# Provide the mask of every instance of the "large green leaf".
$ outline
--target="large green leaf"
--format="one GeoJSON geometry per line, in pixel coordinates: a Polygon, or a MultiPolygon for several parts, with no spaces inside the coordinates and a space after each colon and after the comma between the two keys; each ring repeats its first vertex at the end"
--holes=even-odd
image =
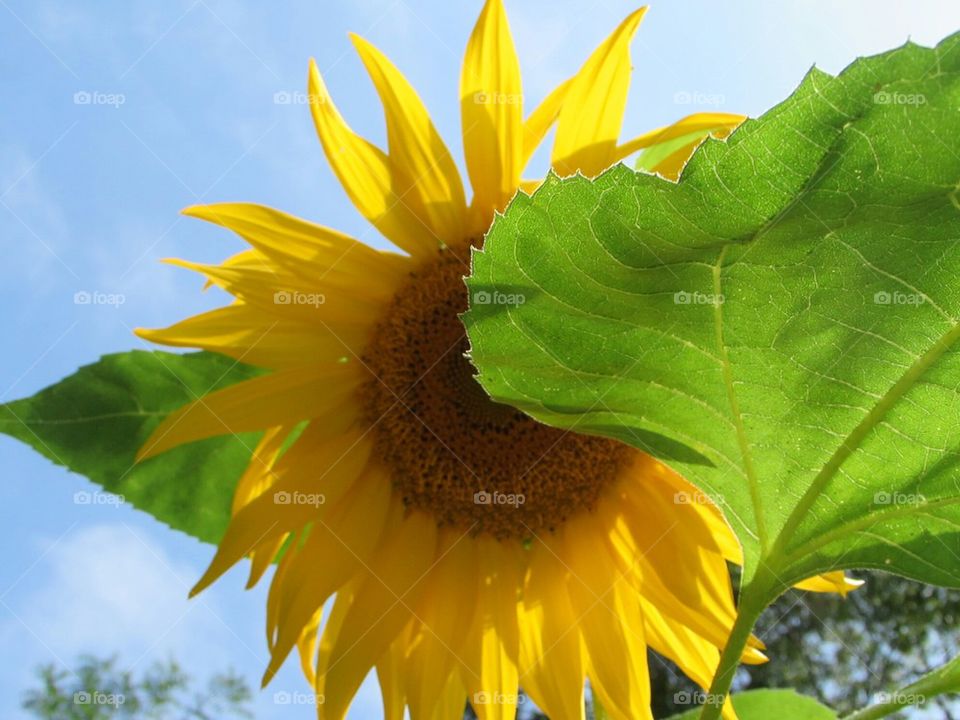
{"type": "MultiPolygon", "coordinates": [[[[0,432],[21,440],[52,461],[82,475],[171,526],[201,540],[214,543],[220,540],[229,519],[233,491],[257,440],[256,435],[226,436],[188,444],[138,464],[134,457],[146,438],[168,413],[206,393],[255,376],[260,371],[218,354],[202,352],[186,354],[135,351],[107,356],[29,398],[0,405],[0,432]]],[[[77,502],[97,502],[99,497],[80,493],[77,502]]]]}
{"type": "MultiPolygon", "coordinates": [[[[740,720],[770,720],[774,717],[778,720],[834,720],[837,716],[835,712],[813,699],[799,694],[792,690],[780,689],[759,689],[731,695],[732,702],[740,720]]],[[[695,708],[680,714],[672,716],[669,720],[696,720],[699,715],[699,709],[695,708]]],[[[698,699],[694,692],[689,695],[694,700],[698,699]]]]}
{"type": "Polygon", "coordinates": [[[790,99],[736,131],[726,142],[706,140],[675,184],[619,165],[595,180],[550,178],[533,197],[518,195],[475,256],[467,325],[480,381],[496,400],[515,405],[548,424],[615,437],[666,458],[721,505],[745,548],[744,595],[756,613],[784,587],[820,571],[872,566],[941,585],[960,586],[960,320],[960,36],[952,36],[932,50],[911,44],[877,57],[858,60],[837,78],[813,69],[790,99]]]}

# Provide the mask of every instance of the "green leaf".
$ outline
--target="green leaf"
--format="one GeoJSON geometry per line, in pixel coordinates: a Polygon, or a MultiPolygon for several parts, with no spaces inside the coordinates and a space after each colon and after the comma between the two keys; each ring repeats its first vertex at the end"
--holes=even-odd
{"type": "MultiPolygon", "coordinates": [[[[172,527],[207,542],[217,543],[227,527],[234,488],[257,442],[257,435],[225,436],[188,444],[138,464],[134,458],[144,441],[167,414],[206,393],[253,377],[261,371],[221,355],[203,352],[184,354],[136,351],[109,355],[31,397],[0,405],[0,431],[27,444],[52,461],[86,477],[172,527]]],[[[77,503],[103,502],[103,498],[80,491],[74,498],[77,503]]]]}
{"type": "MultiPolygon", "coordinates": [[[[814,699],[799,694],[792,690],[780,689],[759,689],[732,695],[732,702],[740,720],[768,720],[773,717],[779,720],[834,720],[838,716],[829,708],[822,705],[814,699]]],[[[700,710],[696,708],[672,717],[668,720],[697,720],[700,710]]]]}
{"type": "Polygon", "coordinates": [[[836,78],[814,69],[790,98],[721,142],[709,138],[694,155],[677,184],[618,165],[595,180],[551,177],[532,198],[521,193],[495,224],[474,260],[470,312],[465,316],[480,381],[492,396],[552,425],[610,436],[665,458],[721,505],[745,549],[743,601],[755,614],[787,586],[814,574],[840,568],[875,567],[931,583],[960,586],[960,219],[960,35],[929,49],[910,44],[880,56],[858,60],[836,78]]]}

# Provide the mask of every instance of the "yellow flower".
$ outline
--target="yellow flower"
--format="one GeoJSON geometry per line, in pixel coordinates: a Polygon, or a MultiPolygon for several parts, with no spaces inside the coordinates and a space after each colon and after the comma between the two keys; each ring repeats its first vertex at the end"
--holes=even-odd
{"type": "MultiPolygon", "coordinates": [[[[551,163],[558,173],[594,175],[639,149],[706,130],[725,135],[743,119],[732,114],[698,114],[619,145],[618,141],[630,77],[629,43],[645,11],[632,13],[574,75],[524,118],[519,67],[501,0],[488,0],[467,45],[460,83],[463,140],[473,199],[468,206],[458,169],[415,91],[383,54],[359,36],[352,39],[385,107],[387,153],[352,132],[338,112],[314,63],[309,70],[310,109],[327,158],[355,207],[405,254],[378,251],[331,229],[253,204],[217,204],[184,211],[237,232],[253,247],[214,267],[182,262],[236,297],[235,303],[162,329],[137,331],[152,342],[212,350],[270,370],[267,374],[206,396],[168,417],[143,447],[142,458],[197,439],[228,433],[265,431],[235,492],[232,521],[196,593],[247,555],[252,559],[250,584],[256,583],[280,553],[266,608],[270,657],[266,683],[296,645],[304,671],[317,688],[320,718],[342,718],[366,674],[376,668],[387,718],[459,718],[468,699],[482,720],[514,717],[519,686],[554,719],[583,718],[585,678],[613,718],[649,718],[648,646],[670,659],[701,686],[708,686],[735,614],[726,560],[739,561],[740,547],[715,507],[677,475],[653,459],[613,441],[550,429],[505,406],[493,404],[474,380],[459,315],[465,308],[469,252],[518,189],[533,189],[520,175],[551,126],[557,125],[551,163]],[[325,622],[320,612],[335,597],[325,622]]],[[[695,141],[668,157],[657,170],[676,178],[695,141]]],[[[752,639],[743,661],[763,662],[760,642],[752,639]]],[[[840,574],[819,580],[820,589],[844,589],[840,574]]]]}

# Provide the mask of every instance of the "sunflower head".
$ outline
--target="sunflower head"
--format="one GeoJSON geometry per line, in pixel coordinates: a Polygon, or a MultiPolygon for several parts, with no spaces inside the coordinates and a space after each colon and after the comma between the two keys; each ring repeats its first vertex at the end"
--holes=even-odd
{"type": "MultiPolygon", "coordinates": [[[[401,253],[376,250],[329,228],[263,206],[235,203],[190,208],[185,212],[235,231],[252,247],[214,267],[181,262],[236,298],[232,304],[140,336],[167,345],[203,348],[263,367],[266,374],[206,396],[166,418],[142,449],[142,458],[213,434],[263,432],[234,496],[232,521],[207,572],[194,589],[197,593],[246,556],[251,559],[251,585],[279,558],[267,602],[268,681],[296,646],[304,672],[317,689],[320,718],[343,718],[364,677],[376,669],[387,718],[459,718],[468,700],[482,720],[514,717],[520,686],[553,718],[583,718],[585,680],[613,718],[649,718],[648,647],[669,658],[702,687],[708,686],[736,612],[726,562],[740,560],[740,547],[712,503],[677,501],[683,495],[703,497],[659,462],[613,441],[552,429],[489,399],[475,381],[459,316],[466,308],[470,253],[516,192],[537,188],[522,173],[550,129],[556,126],[550,165],[556,173],[596,175],[633,152],[660,143],[674,143],[657,171],[674,178],[704,132],[728,133],[742,117],[702,113],[619,143],[630,74],[629,45],[645,9],[630,14],[573,75],[527,114],[517,58],[501,0],[488,0],[468,41],[459,87],[466,169],[473,195],[468,204],[459,170],[419,97],[397,68],[367,40],[351,38],[384,106],[388,147],[383,150],[353,132],[338,111],[314,62],[309,65],[310,110],[326,157],[353,204],[401,253]]],[[[743,657],[749,663],[765,659],[754,639],[743,657]]],[[[842,587],[842,576],[820,580],[828,589],[842,587]]]]}

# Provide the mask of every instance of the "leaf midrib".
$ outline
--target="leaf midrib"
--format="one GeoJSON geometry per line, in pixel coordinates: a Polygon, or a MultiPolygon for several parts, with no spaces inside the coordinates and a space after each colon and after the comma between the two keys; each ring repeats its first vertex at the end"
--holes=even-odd
{"type": "MultiPolygon", "coordinates": [[[[950,329],[939,337],[926,352],[917,359],[884,394],[861,421],[854,427],[813,480],[785,522],[769,555],[768,562],[774,562],[779,554],[785,565],[788,557],[799,556],[796,551],[788,555],[785,551],[785,545],[802,520],[822,494],[826,486],[872,430],[880,423],[887,414],[916,384],[918,380],[960,340],[960,324],[954,324],[950,329]]],[[[822,546],[822,540],[829,535],[825,534],[800,547],[811,546],[813,551],[822,546]]]]}
{"type": "Polygon", "coordinates": [[[0,418],[0,425],[29,425],[69,425],[86,423],[117,418],[138,417],[164,417],[170,414],[170,411],[151,411],[141,410],[86,416],[79,418],[55,419],[8,419],[0,418]]]}

